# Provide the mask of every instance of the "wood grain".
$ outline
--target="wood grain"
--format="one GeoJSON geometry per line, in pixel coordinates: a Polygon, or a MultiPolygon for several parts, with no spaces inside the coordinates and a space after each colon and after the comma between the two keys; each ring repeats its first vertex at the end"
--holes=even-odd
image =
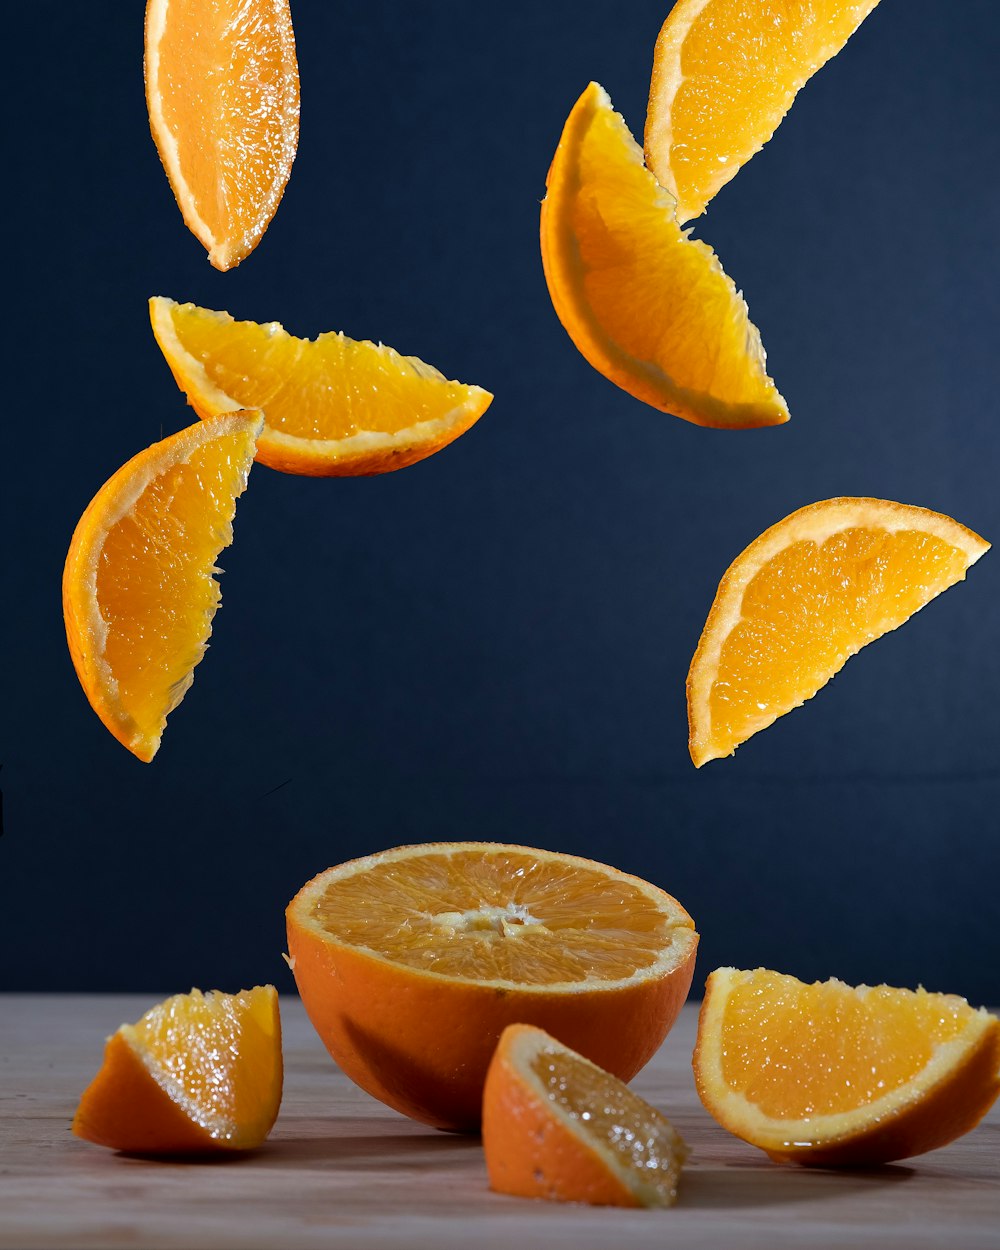
{"type": "Polygon", "coordinates": [[[217,1163],[156,1163],[119,1156],[73,1138],[68,1127],[77,1097],[99,1065],[104,1037],[122,1021],[136,1019],[157,997],[0,996],[0,1249],[5,1250],[105,1250],[110,1246],[141,1250],[296,1250],[300,1247],[356,1247],[361,1250],[413,1247],[533,1250],[536,1245],[601,1250],[622,1246],[701,1250],[872,1247],[943,1250],[997,1250],[1000,1245],[1000,1107],[973,1133],[943,1150],[901,1164],[867,1172],[831,1173],[777,1166],[715,1125],[696,1100],[690,1067],[697,1009],[689,1005],[659,1054],[634,1083],[639,1092],[666,1111],[693,1149],[677,1207],[670,1211],[624,1212],[517,1200],[490,1192],[478,1141],[431,1131],[397,1116],[351,1085],[328,1059],[296,1001],[283,1001],[287,1085],[281,1115],[269,1143],[253,1156],[217,1163]]]}

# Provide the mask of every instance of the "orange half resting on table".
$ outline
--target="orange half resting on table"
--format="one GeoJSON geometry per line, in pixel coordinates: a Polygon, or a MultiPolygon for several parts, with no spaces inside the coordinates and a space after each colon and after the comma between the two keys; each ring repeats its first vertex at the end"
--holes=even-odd
{"type": "Polygon", "coordinates": [[[694,1065],[698,1093],[707,1109],[724,1128],[779,1160],[821,1166],[871,1166],[938,1149],[974,1127],[1000,1094],[1000,1022],[987,1011],[971,1009],[965,998],[882,986],[852,988],[837,980],[809,985],[770,970],[744,971],[723,967],[710,974],[700,1015],[694,1065]]]}
{"type": "Polygon", "coordinates": [[[624,1207],[669,1207],[676,1201],[678,1184],[687,1149],[667,1119],[620,1081],[540,1029],[515,1023],[504,1030],[489,1068],[484,1089],[482,1134],[485,1157],[492,1189],[516,1196],[624,1207]]]}
{"type": "Polygon", "coordinates": [[[130,459],[97,493],[76,526],[65,564],[62,589],[64,617],[71,656],[88,701],[111,733],[139,759],[148,763],[157,752],[167,718],[192,685],[194,668],[203,657],[221,595],[214,573],[220,551],[231,543],[236,498],[244,491],[262,421],[260,412],[238,412],[197,424],[157,443],[130,459]]]}
{"type": "Polygon", "coordinates": [[[772,136],[806,80],[839,52],[879,0],[724,0],[678,0],[666,20],[656,42],[645,133],[646,161],[660,183],[676,197],[678,220],[683,223],[702,214],[708,202],[772,136]]]}
{"type": "Polygon", "coordinates": [[[102,1067],[82,1097],[72,1123],[73,1133],[86,1140],[124,1152],[167,1155],[198,1154],[255,1149],[265,1140],[278,1114],[282,1091],[283,1071],[278,996],[270,984],[232,995],[214,991],[176,995],[151,1008],[135,1025],[124,1024],[107,1040],[102,1067]]]}
{"type": "Polygon", "coordinates": [[[787,407],[765,370],[765,355],[757,328],[750,322],[746,304],[706,243],[688,238],[677,223],[674,199],[645,168],[642,153],[602,87],[592,82],[576,103],[566,123],[547,178],[547,194],[541,208],[541,247],[545,276],[556,313],[577,348],[594,368],[625,391],[654,407],[703,426],[742,428],[779,424],[788,420],[787,407]]]}
{"type": "Polygon", "coordinates": [[[319,874],[299,891],[286,910],[290,964],[308,1016],[336,1062],[362,1088],[406,1115],[441,1128],[475,1130],[480,1124],[485,1073],[502,1031],[509,1023],[534,1023],[626,1081],[653,1056],[678,1014],[690,987],[698,938],[689,915],[674,898],[649,883],[588,859],[513,845],[461,841],[402,847],[349,862],[319,874]]]}
{"type": "Polygon", "coordinates": [[[689,670],[687,689],[691,757],[696,766],[732,754],[741,743],[814,695],[859,649],[900,625],[944,590],[964,579],[967,571],[989,548],[989,544],[958,522],[933,511],[883,500],[847,497],[818,502],[795,512],[762,534],[734,561],[722,579],[689,670]]]}
{"type": "Polygon", "coordinates": [[[388,346],[350,339],[341,333],[323,333],[313,340],[296,339],[276,323],[239,322],[226,314],[156,296],[149,301],[153,332],[177,383],[201,418],[240,408],[261,408],[267,420],[256,451],[259,462],[284,472],[314,476],[374,475],[408,466],[442,449],[471,427],[488,408],[493,397],[488,391],[446,379],[438,370],[415,357],[404,357],[388,346]]]}
{"type": "Polygon", "coordinates": [[[212,266],[225,271],[240,263],[258,244],[281,200],[296,152],[299,120],[299,82],[289,0],[148,0],[145,24],[145,63],[146,96],[151,132],[186,225],[205,246],[212,266]]]}

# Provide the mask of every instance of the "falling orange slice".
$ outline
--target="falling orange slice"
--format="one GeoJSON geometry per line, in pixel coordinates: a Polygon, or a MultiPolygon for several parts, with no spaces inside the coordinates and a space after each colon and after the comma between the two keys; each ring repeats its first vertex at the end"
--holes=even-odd
{"type": "Polygon", "coordinates": [[[331,868],[304,885],[286,912],[290,963],[307,1013],[337,1064],[364,1089],[404,1114],[438,1127],[473,1130],[479,1126],[485,1073],[504,1027],[513,1022],[532,1023],[553,1033],[622,1079],[630,1079],[656,1051],[680,1010],[690,985],[698,940],[691,918],[674,898],[647,882],[581,857],[512,845],[466,842],[396,848],[331,868]]]}
{"type": "Polygon", "coordinates": [[[670,12],[656,42],[645,134],[647,166],[676,199],[678,220],[683,223],[702,214],[708,202],[772,136],[804,83],[842,48],[879,0],[754,0],[679,0],[670,12]]]}
{"type": "Polygon", "coordinates": [[[198,990],[172,997],[150,1009],[135,1025],[124,1024],[107,1041],[102,1067],[82,1096],[72,1124],[73,1133],[86,1140],[121,1151],[159,1155],[197,1154],[254,1149],[265,1140],[276,1118],[281,1100],[283,1073],[279,1009],[276,989],[269,985],[232,995],[198,990]]]}
{"type": "Polygon", "coordinates": [[[724,1128],[779,1160],[822,1166],[880,1164],[937,1149],[974,1127],[1000,1094],[1000,1021],[985,1010],[973,1010],[964,998],[884,986],[852,988],[837,980],[808,985],[775,971],[720,968],[709,976],[700,1015],[694,1067],[698,1092],[707,1109],[724,1128]]]}
{"type": "Polygon", "coordinates": [[[299,82],[289,0],[148,0],[145,25],[145,69],[147,105],[152,135],[186,225],[208,250],[209,260],[217,269],[228,270],[241,262],[258,245],[282,197],[296,152],[299,118],[299,82]]]}
{"type": "Polygon", "coordinates": [[[547,178],[547,194],[541,208],[541,246],[545,276],[556,313],[580,352],[600,373],[638,399],[700,425],[739,428],[779,424],[789,419],[785,403],[767,374],[759,333],[749,319],[747,306],[707,245],[687,237],[676,221],[674,199],[644,167],[642,153],[603,88],[591,82],[569,115],[547,178]]]}
{"type": "Polygon", "coordinates": [[[197,424],[146,449],[117,471],[95,496],[78,523],[69,548],[63,576],[63,608],[70,653],[89,702],[111,733],[138,758],[148,763],[158,749],[168,714],[180,703],[193,680],[193,670],[203,657],[221,595],[213,574],[220,551],[231,542],[235,501],[245,488],[262,419],[258,412],[239,412],[197,424]]]}
{"type": "Polygon", "coordinates": [[[471,427],[488,408],[494,396],[483,389],[447,380],[438,370],[414,357],[404,357],[387,346],[351,340],[341,333],[326,333],[311,341],[292,337],[277,323],[238,322],[226,314],[156,296],[149,301],[153,332],[180,388],[201,418],[240,408],[263,408],[267,420],[257,448],[257,460],[280,471],[315,476],[374,475],[408,466],[442,449],[471,427]]]}
{"type": "Polygon", "coordinates": [[[990,548],[982,538],[950,518],[921,508],[869,498],[838,498],[806,506],[766,531],[733,562],[721,581],[689,671],[687,690],[691,756],[696,766],[733,753],[740,744],[813,696],[860,648],[896,628],[936,596],[965,577],[967,569],[990,548]]]}
{"type": "Polygon", "coordinates": [[[679,1176],[688,1150],[667,1119],[620,1081],[540,1029],[515,1023],[504,1031],[490,1065],[484,1089],[482,1134],[484,1151],[492,1189],[515,1196],[625,1207],[669,1207],[676,1201],[679,1176]]]}

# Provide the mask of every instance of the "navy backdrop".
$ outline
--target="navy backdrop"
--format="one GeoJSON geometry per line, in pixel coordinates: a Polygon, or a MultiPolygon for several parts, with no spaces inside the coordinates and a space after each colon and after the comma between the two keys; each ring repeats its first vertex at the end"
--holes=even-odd
{"type": "Polygon", "coordinates": [[[404,842],[467,837],[512,840],[595,856],[657,881],[686,903],[703,935],[697,985],[720,962],[943,989],[998,1002],[1000,556],[990,553],[962,584],[852,662],[827,690],[727,759],[696,772],[687,758],[684,676],[716,586],[728,563],[759,531],[801,505],[837,494],[870,494],[944,510],[993,540],[1000,538],[997,400],[998,17],[992,0],[885,0],[841,55],[810,82],[772,143],[720,194],[699,228],[747,296],[793,420],[779,429],[734,433],[702,430],[641,405],[600,377],[577,353],[551,311],[536,239],[546,170],[568,110],[589,79],[600,80],[635,131],[641,133],[652,48],[667,0],[597,3],[292,0],[303,92],[300,149],[283,203],[258,249],[233,273],[216,273],[182,223],[148,133],[142,83],[142,3],[16,5],[8,95],[20,108],[10,147],[15,190],[5,259],[8,329],[3,461],[4,553],[0,989],[176,990],[268,981],[292,987],[282,960],[284,903],[311,874],[347,857],[404,842]],[[382,340],[497,393],[488,415],[455,445],[423,464],[377,479],[309,481],[257,467],[239,507],[211,649],[152,766],[140,765],[104,730],[82,696],[66,650],[59,600],[60,569],[74,524],[97,487],[136,450],[192,421],[148,329],[146,297],[157,292],[311,335],[328,328],[382,340]]]}

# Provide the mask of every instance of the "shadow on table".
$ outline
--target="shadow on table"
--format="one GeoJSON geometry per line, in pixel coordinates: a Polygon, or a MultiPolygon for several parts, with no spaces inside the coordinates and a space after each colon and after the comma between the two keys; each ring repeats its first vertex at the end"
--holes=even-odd
{"type": "Polygon", "coordinates": [[[397,1166],[405,1168],[420,1160],[450,1156],[452,1161],[478,1163],[483,1159],[479,1137],[442,1132],[416,1126],[410,1131],[398,1131],[398,1121],[385,1121],[386,1132],[377,1131],[381,1122],[370,1119],[332,1118],[328,1120],[303,1120],[298,1131],[294,1121],[283,1123],[281,1135],[271,1139],[255,1155],[268,1168],[336,1167],[361,1170],[372,1169],[387,1170],[397,1166]]]}
{"type": "Polygon", "coordinates": [[[889,1165],[870,1169],[828,1170],[785,1167],[727,1167],[692,1169],[683,1173],[677,1207],[725,1209],[757,1208],[854,1197],[898,1186],[917,1174],[913,1168],[889,1165]]]}

